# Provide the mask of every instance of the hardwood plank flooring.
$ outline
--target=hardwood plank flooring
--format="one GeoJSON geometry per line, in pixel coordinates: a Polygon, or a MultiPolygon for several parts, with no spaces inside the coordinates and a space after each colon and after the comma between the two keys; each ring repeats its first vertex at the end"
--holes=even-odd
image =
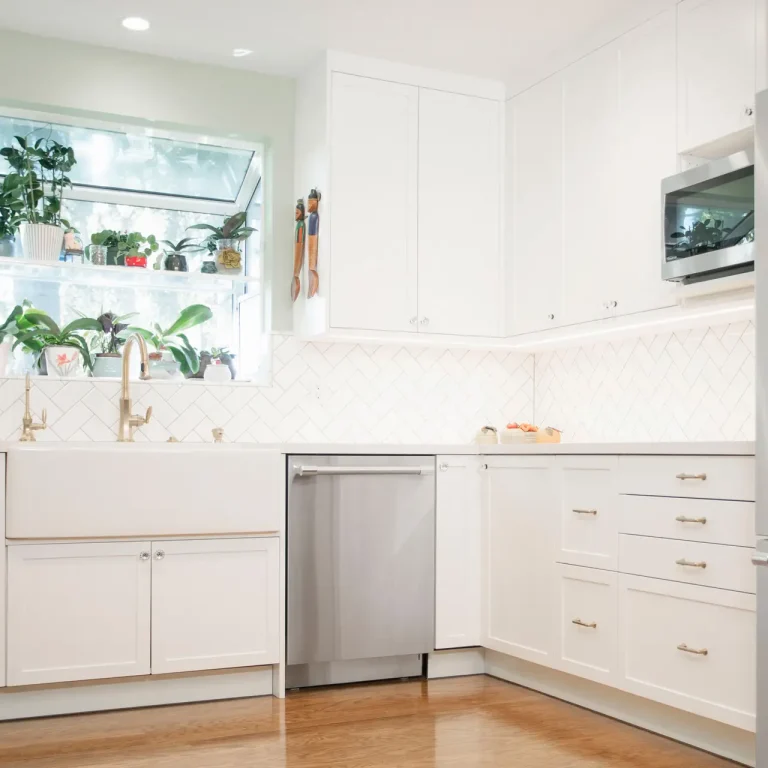
{"type": "Polygon", "coordinates": [[[0,723],[0,766],[34,768],[357,768],[581,768],[724,768],[732,763],[523,688],[482,676],[419,682],[400,682],[291,692],[284,703],[271,697],[0,723]]]}

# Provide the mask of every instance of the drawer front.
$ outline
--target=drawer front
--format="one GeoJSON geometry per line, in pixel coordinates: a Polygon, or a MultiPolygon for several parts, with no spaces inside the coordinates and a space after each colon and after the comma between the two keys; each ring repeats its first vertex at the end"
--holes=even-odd
{"type": "Polygon", "coordinates": [[[751,595],[631,576],[621,575],[619,579],[619,628],[620,686],[629,692],[746,730],[755,731],[756,671],[756,643],[755,598],[751,595]]]}
{"type": "Polygon", "coordinates": [[[615,685],[617,676],[617,607],[617,573],[590,568],[560,565],[558,571],[559,612],[558,619],[558,665],[563,671],[605,684],[615,685]]]}
{"type": "Polygon", "coordinates": [[[756,572],[751,560],[755,548],[740,547],[621,534],[619,538],[619,571],[626,573],[723,589],[752,593],[756,593],[756,572]]]}
{"type": "Polygon", "coordinates": [[[617,457],[569,457],[557,458],[560,468],[561,496],[557,558],[562,563],[615,570],[617,566],[618,544],[618,510],[620,499],[616,489],[617,457]]]}
{"type": "Polygon", "coordinates": [[[755,501],[755,466],[754,457],[691,456],[622,456],[619,460],[619,493],[627,494],[755,501]]]}
{"type": "Polygon", "coordinates": [[[620,496],[619,532],[631,534],[751,547],[755,544],[755,502],[637,496],[620,496]]]}

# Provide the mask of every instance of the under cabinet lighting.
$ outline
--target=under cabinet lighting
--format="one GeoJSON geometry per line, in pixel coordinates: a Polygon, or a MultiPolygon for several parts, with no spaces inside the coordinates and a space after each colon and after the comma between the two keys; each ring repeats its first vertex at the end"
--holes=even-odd
{"type": "Polygon", "coordinates": [[[122,26],[129,30],[139,32],[148,30],[150,26],[149,21],[140,17],[127,17],[122,22],[122,26]]]}

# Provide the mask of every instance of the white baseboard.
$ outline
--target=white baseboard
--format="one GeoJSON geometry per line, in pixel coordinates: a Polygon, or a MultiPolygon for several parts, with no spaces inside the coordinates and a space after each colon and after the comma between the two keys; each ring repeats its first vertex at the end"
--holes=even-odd
{"type": "Polygon", "coordinates": [[[178,677],[143,677],[139,679],[66,685],[45,688],[29,687],[19,690],[11,688],[0,689],[0,721],[99,711],[135,708],[204,701],[208,701],[269,695],[273,693],[273,667],[260,667],[246,670],[178,677]]]}
{"type": "Polygon", "coordinates": [[[755,734],[609,687],[499,653],[491,650],[485,650],[485,671],[488,675],[535,690],[639,727],[749,766],[755,766],[755,734]]]}
{"type": "Polygon", "coordinates": [[[485,674],[485,649],[477,647],[470,648],[431,652],[428,657],[427,678],[433,679],[481,674],[485,674]]]}

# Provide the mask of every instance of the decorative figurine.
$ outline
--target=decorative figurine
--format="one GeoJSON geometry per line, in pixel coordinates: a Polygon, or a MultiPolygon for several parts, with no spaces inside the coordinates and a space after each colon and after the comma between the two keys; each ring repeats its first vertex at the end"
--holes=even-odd
{"type": "Polygon", "coordinates": [[[308,298],[311,298],[318,293],[319,285],[319,277],[317,269],[318,265],[318,244],[319,222],[318,206],[321,195],[318,190],[313,188],[308,195],[308,208],[309,212],[308,233],[308,257],[309,281],[308,298]]]}
{"type": "Polygon", "coordinates": [[[300,277],[304,262],[305,234],[306,229],[305,220],[305,208],[303,199],[299,199],[296,204],[295,215],[294,264],[291,292],[292,302],[296,301],[300,292],[300,277]]]}

